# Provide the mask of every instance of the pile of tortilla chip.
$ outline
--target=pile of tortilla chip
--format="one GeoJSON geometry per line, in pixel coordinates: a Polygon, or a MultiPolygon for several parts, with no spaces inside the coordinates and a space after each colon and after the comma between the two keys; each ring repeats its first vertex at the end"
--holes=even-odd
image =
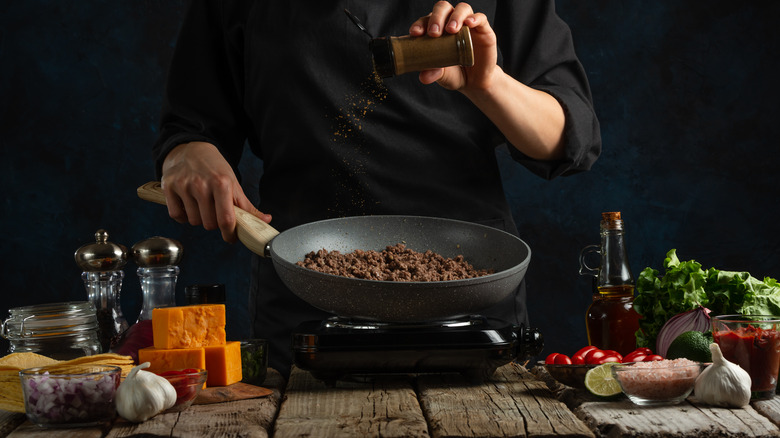
{"type": "Polygon", "coordinates": [[[0,358],[0,409],[20,413],[25,412],[22,388],[19,372],[23,369],[48,366],[67,367],[79,365],[106,365],[117,366],[122,369],[122,377],[125,377],[134,365],[133,357],[109,353],[81,357],[66,361],[61,361],[31,352],[12,353],[0,358]]]}

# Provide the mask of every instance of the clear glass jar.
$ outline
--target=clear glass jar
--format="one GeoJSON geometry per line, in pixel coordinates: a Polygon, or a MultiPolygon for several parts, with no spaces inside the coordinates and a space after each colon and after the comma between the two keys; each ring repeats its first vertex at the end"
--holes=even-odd
{"type": "Polygon", "coordinates": [[[67,360],[101,353],[101,348],[96,310],[92,302],[64,302],[20,307],[9,309],[10,316],[2,324],[1,335],[9,341],[9,353],[20,352],[33,352],[58,360],[67,360]]]}

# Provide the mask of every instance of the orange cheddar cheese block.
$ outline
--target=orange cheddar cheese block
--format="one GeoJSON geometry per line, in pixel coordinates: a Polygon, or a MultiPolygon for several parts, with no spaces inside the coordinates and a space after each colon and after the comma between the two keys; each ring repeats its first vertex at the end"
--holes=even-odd
{"type": "Polygon", "coordinates": [[[163,349],[158,349],[154,347],[147,347],[138,350],[138,355],[139,363],[150,362],[150,367],[145,370],[156,373],[174,370],[178,370],[188,368],[195,368],[206,369],[206,357],[204,348],[163,349]]]}
{"type": "Polygon", "coordinates": [[[204,347],[205,353],[206,368],[208,372],[207,381],[207,386],[227,386],[242,380],[242,366],[240,342],[236,341],[233,342],[228,342],[224,345],[212,346],[208,346],[204,347]]]}
{"type": "Polygon", "coordinates": [[[152,318],[154,347],[158,349],[195,348],[213,345],[224,345],[226,341],[225,324],[225,304],[204,304],[198,305],[158,308],[153,309],[152,318]]]}

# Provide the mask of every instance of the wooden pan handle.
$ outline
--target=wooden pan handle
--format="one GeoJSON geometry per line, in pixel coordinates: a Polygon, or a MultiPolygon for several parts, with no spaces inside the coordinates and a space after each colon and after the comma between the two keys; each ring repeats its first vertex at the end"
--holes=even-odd
{"type": "MultiPolygon", "coordinates": [[[[276,229],[250,213],[234,205],[237,225],[237,234],[239,239],[248,249],[257,254],[265,257],[269,256],[268,252],[266,247],[271,240],[279,234],[276,229]]],[[[166,199],[161,187],[160,181],[151,181],[137,188],[137,193],[140,198],[144,200],[164,205],[167,205],[166,199]]]]}

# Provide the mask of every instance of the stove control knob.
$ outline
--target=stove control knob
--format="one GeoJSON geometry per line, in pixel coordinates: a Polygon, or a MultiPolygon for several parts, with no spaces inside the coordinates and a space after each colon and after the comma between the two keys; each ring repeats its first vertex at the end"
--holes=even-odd
{"type": "Polygon", "coordinates": [[[542,352],[544,345],[544,339],[538,328],[526,328],[523,324],[517,328],[518,344],[516,358],[517,361],[523,361],[528,360],[536,356],[542,352]]]}

